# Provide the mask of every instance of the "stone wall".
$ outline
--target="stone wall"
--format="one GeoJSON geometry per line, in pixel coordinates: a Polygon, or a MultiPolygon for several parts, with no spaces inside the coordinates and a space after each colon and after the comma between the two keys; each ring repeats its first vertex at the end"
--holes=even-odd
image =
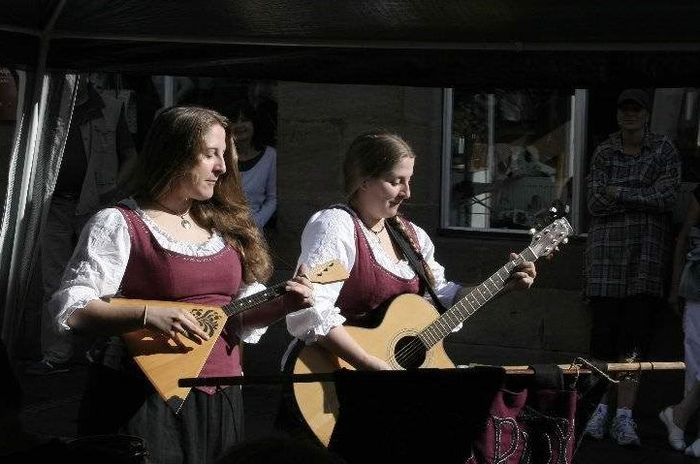
{"type": "MultiPolygon", "coordinates": [[[[292,271],[299,251],[299,238],[305,223],[313,212],[342,199],[341,165],[344,151],[356,135],[371,128],[381,127],[401,134],[414,148],[418,157],[412,185],[412,197],[403,212],[427,231],[435,241],[438,260],[445,265],[449,279],[476,285],[506,263],[509,251],[519,252],[529,244],[529,236],[485,234],[459,236],[439,235],[442,128],[442,89],[280,82],[278,86],[279,119],[278,198],[278,229],[270,237],[278,269],[292,271]]],[[[572,354],[587,351],[589,321],[580,296],[583,242],[579,240],[563,247],[554,259],[538,261],[538,279],[533,289],[501,297],[489,303],[470,319],[463,330],[446,338],[446,346],[458,363],[515,361],[519,363],[570,360],[572,354]]]]}

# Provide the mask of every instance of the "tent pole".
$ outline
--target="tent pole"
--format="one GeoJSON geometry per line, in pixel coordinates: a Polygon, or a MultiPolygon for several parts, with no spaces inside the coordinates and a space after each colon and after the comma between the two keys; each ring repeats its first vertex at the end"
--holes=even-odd
{"type": "MultiPolygon", "coordinates": [[[[44,107],[41,103],[46,101],[48,89],[46,78],[47,61],[51,38],[55,24],[63,9],[67,0],[60,0],[52,12],[51,16],[41,34],[39,52],[37,60],[33,92],[31,101],[28,133],[29,139],[25,152],[20,188],[18,193],[17,214],[14,231],[12,252],[10,260],[2,328],[2,339],[9,340],[7,344],[7,352],[11,355],[14,348],[14,340],[18,334],[16,329],[24,311],[23,304],[19,305],[17,296],[20,291],[17,287],[17,272],[20,250],[24,243],[18,236],[25,229],[27,204],[31,198],[33,189],[31,183],[35,173],[36,160],[42,125],[44,107]]],[[[20,293],[25,293],[23,288],[20,293]]]]}

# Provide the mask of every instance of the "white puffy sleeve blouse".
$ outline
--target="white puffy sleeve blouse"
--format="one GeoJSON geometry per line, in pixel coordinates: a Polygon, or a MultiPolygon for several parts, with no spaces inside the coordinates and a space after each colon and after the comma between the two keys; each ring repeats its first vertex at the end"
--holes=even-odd
{"type": "MultiPolygon", "coordinates": [[[[350,272],[355,263],[356,255],[355,227],[353,219],[346,211],[336,208],[330,208],[315,213],[307,223],[303,231],[301,241],[301,252],[298,263],[313,267],[337,258],[350,272]]],[[[315,341],[320,336],[324,336],[334,327],[346,321],[335,304],[344,282],[338,282],[329,284],[314,284],[314,305],[289,314],[286,318],[287,328],[291,335],[308,343],[315,341]]],[[[435,260],[433,242],[422,228],[412,224],[416,232],[421,253],[435,276],[434,290],[438,298],[445,306],[450,307],[455,295],[461,286],[446,279],[444,267],[435,260]]],[[[416,274],[409,262],[405,259],[395,262],[386,254],[373,233],[362,224],[361,229],[367,238],[373,253],[378,263],[390,272],[402,278],[412,279],[416,274]]]]}
{"type": "MultiPolygon", "coordinates": [[[[85,225],[75,248],[73,255],[64,272],[61,285],[49,302],[49,309],[55,317],[60,331],[71,330],[66,322],[75,311],[84,308],[89,301],[96,299],[106,299],[117,295],[128,262],[130,251],[130,238],[127,224],[122,214],[115,208],[107,208],[96,213],[85,225]]],[[[154,221],[139,208],[135,201],[130,199],[123,202],[138,213],[161,246],[171,251],[191,256],[207,256],[219,252],[225,245],[224,238],[215,230],[210,239],[203,243],[196,243],[177,241],[168,236],[154,221]]],[[[238,334],[242,341],[256,344],[267,329],[264,327],[251,330],[247,329],[238,334]]],[[[245,297],[266,289],[263,284],[255,282],[249,285],[243,284],[236,298],[245,297]]]]}

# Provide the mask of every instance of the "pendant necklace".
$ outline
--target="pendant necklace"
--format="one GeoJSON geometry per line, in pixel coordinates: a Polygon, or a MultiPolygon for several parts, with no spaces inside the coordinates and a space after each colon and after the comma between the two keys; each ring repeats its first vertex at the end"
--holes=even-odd
{"type": "Polygon", "coordinates": [[[180,224],[182,228],[186,229],[190,229],[192,226],[191,222],[184,216],[189,213],[189,208],[184,212],[182,214],[178,213],[170,208],[157,201],[154,202],[167,212],[174,215],[178,216],[181,220],[180,224]]]}
{"type": "Polygon", "coordinates": [[[379,230],[376,231],[370,227],[368,227],[365,225],[369,231],[373,233],[375,237],[378,244],[382,244],[381,239],[379,236],[379,234],[383,232],[385,228],[385,224],[383,221],[382,226],[379,230]]]}

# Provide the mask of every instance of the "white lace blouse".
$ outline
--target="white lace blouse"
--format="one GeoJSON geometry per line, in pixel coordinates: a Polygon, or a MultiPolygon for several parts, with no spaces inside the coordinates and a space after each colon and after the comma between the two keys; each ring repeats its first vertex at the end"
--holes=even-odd
{"type": "MultiPolygon", "coordinates": [[[[81,234],[72,257],[65,270],[60,288],[54,293],[49,303],[49,310],[54,314],[60,330],[64,331],[71,330],[66,322],[74,311],[84,308],[89,301],[97,299],[104,299],[117,296],[130,254],[130,238],[126,221],[121,213],[115,208],[107,208],[96,213],[86,224],[81,234]]],[[[134,210],[145,223],[160,245],[167,250],[190,256],[207,256],[217,253],[225,247],[225,240],[216,230],[206,242],[200,243],[177,241],[172,238],[155,223],[137,204],[132,198],[122,203],[134,210]]],[[[257,343],[267,328],[251,329],[238,334],[242,340],[248,343],[257,343]]],[[[244,297],[265,289],[264,285],[256,282],[249,285],[243,283],[236,298],[244,297]]]]}
{"type": "MultiPolygon", "coordinates": [[[[350,271],[355,263],[356,249],[354,221],[347,211],[336,208],[330,208],[315,213],[306,224],[301,240],[301,252],[298,263],[312,267],[337,258],[350,271]]],[[[340,315],[340,310],[335,304],[341,290],[343,282],[327,284],[314,284],[314,306],[288,314],[286,318],[287,328],[291,335],[310,343],[316,340],[319,336],[324,336],[334,327],[342,324],[346,319],[340,315]]],[[[433,273],[435,278],[434,290],[436,295],[445,306],[451,307],[454,296],[461,287],[457,284],[446,280],[444,269],[434,258],[434,244],[423,229],[413,224],[421,252],[433,273]]],[[[396,262],[385,252],[379,243],[377,237],[362,224],[361,229],[367,238],[373,253],[378,263],[390,272],[402,278],[409,279],[415,277],[415,272],[408,261],[404,259],[396,262]]]]}

